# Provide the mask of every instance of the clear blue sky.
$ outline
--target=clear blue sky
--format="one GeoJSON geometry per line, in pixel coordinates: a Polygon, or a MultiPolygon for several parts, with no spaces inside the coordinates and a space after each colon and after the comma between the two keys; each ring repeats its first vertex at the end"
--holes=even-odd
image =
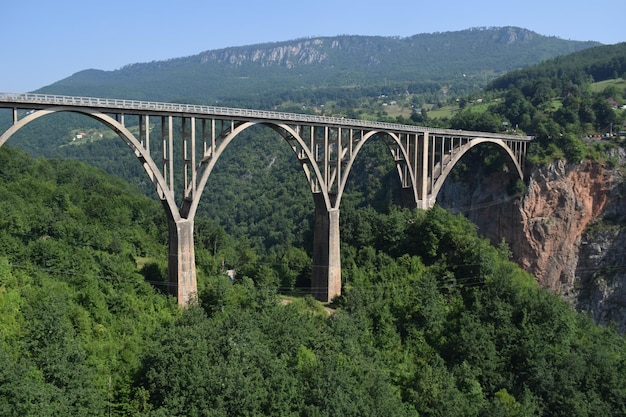
{"type": "Polygon", "coordinates": [[[27,92],[50,84],[85,69],[115,70],[127,64],[189,56],[208,50],[266,42],[282,41],[305,37],[351,35],[410,36],[415,34],[462,30],[473,27],[518,26],[544,35],[573,40],[590,40],[613,44],[626,41],[626,0],[571,1],[531,0],[512,2],[486,0],[480,1],[398,0],[376,1],[369,6],[366,1],[316,0],[215,1],[211,0],[95,0],[29,0],[22,1],[0,0],[0,92],[27,92]]]}

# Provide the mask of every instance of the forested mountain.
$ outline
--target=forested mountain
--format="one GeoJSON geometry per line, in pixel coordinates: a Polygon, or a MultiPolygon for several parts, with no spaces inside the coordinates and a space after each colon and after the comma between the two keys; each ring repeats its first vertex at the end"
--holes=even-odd
{"type": "Polygon", "coordinates": [[[563,96],[568,93],[568,89],[575,85],[580,85],[612,79],[625,78],[626,72],[626,42],[614,45],[600,46],[550,59],[524,69],[515,70],[499,77],[488,85],[486,89],[489,90],[517,88],[531,98],[538,92],[545,94],[545,88],[549,87],[559,96],[563,96]]]}
{"type": "Polygon", "coordinates": [[[199,304],[181,311],[163,291],[166,235],[162,207],[120,180],[77,162],[35,159],[7,145],[0,149],[0,378],[0,415],[25,417],[106,415],[113,416],[457,416],[623,416],[626,411],[626,340],[611,328],[594,326],[587,317],[573,313],[565,303],[536,286],[534,279],[509,261],[506,245],[495,248],[479,237],[469,221],[438,208],[426,212],[395,209],[384,215],[368,208],[351,217],[344,235],[344,295],[332,305],[331,315],[311,299],[280,296],[310,265],[310,258],[301,252],[261,255],[246,245],[223,236],[216,247],[208,236],[223,233],[208,223],[203,224],[199,254],[199,304]],[[238,276],[233,283],[223,273],[221,260],[238,258],[238,276]]]}
{"type": "MultiPolygon", "coordinates": [[[[210,104],[269,110],[276,108],[287,111],[320,113],[347,117],[382,120],[403,115],[407,121],[413,111],[422,107],[441,104],[477,91],[496,77],[514,69],[523,68],[546,59],[599,45],[595,42],[578,42],[543,36],[521,28],[505,27],[501,28],[476,28],[462,31],[415,35],[407,38],[348,36],[304,39],[207,51],[194,56],[147,63],[130,64],[116,71],[87,70],[36,91],[43,93],[210,104]],[[385,107],[386,102],[398,102],[396,107],[385,107]]],[[[52,116],[27,127],[19,136],[19,145],[32,154],[50,157],[92,153],[100,159],[110,153],[117,159],[116,149],[100,149],[87,151],[78,147],[65,147],[72,139],[74,131],[97,127],[89,118],[64,115],[59,120],[52,116]]],[[[0,127],[10,123],[10,115],[0,113],[0,127]]]]}
{"type": "Polygon", "coordinates": [[[252,108],[270,109],[286,102],[322,104],[330,100],[377,96],[395,92],[414,94],[437,92],[443,88],[450,93],[461,94],[472,91],[501,74],[560,55],[599,45],[595,42],[581,42],[543,36],[521,28],[505,27],[501,28],[476,28],[462,31],[415,35],[408,38],[364,36],[346,36],[311,38],[206,51],[193,56],[146,63],[130,64],[116,71],[85,70],[37,91],[44,93],[225,105],[252,108]]]}
{"type": "MultiPolygon", "coordinates": [[[[542,80],[540,85],[529,89],[530,97],[517,88],[507,90],[495,89],[507,78],[515,88],[514,80],[508,74],[493,82],[491,89],[473,95],[486,98],[479,104],[471,104],[469,99],[461,96],[459,107],[449,120],[431,118],[420,122],[473,130],[501,131],[504,125],[515,126],[542,139],[531,150],[531,161],[543,161],[547,152],[553,157],[564,156],[580,158],[592,151],[585,148],[576,135],[600,130],[620,120],[619,115],[608,107],[605,90],[595,93],[561,76],[567,68],[577,68],[575,80],[590,80],[594,78],[584,68],[603,68],[603,73],[619,74],[620,58],[624,56],[624,44],[596,47],[521,70],[512,74],[536,74],[539,68],[552,68],[551,76],[537,78],[527,75],[520,75],[519,80],[542,80]],[[588,123],[572,123],[577,117],[588,123]],[[583,93],[585,100],[572,100],[583,93]],[[569,109],[571,105],[576,110],[576,118],[569,109]],[[560,89],[561,84],[571,88],[560,89]]],[[[258,129],[241,136],[220,159],[204,192],[199,214],[224,228],[232,237],[248,239],[257,250],[271,250],[294,245],[309,251],[313,206],[304,175],[288,146],[270,130],[258,129]]],[[[87,117],[74,115],[56,115],[43,118],[21,130],[9,143],[26,149],[32,154],[50,157],[68,157],[82,160],[116,174],[141,187],[144,193],[154,196],[154,188],[126,145],[87,117]],[[77,127],[93,129],[93,137],[104,134],[102,139],[73,142],[77,127]]],[[[397,200],[397,180],[392,161],[377,142],[367,143],[348,182],[347,193],[342,204],[343,219],[353,210],[361,206],[371,205],[385,212],[397,200]]],[[[519,42],[530,42],[534,34],[508,29],[475,30],[462,32],[474,39],[493,39],[496,34],[510,36],[519,42]]],[[[419,35],[417,39],[456,38],[460,33],[419,35]]],[[[625,96],[618,91],[613,97],[622,102],[625,96]]],[[[399,39],[386,39],[387,42],[407,42],[399,39]]],[[[349,107],[347,100],[343,105],[349,107]]]]}
{"type": "MultiPolygon", "coordinates": [[[[271,93],[261,94],[264,88],[302,93],[301,102],[317,102],[319,91],[335,91],[333,110],[343,114],[354,110],[350,91],[378,96],[381,78],[375,71],[385,68],[384,84],[397,86],[412,71],[427,71],[436,91],[453,82],[460,69],[457,57],[477,74],[487,68],[498,69],[481,81],[485,82],[498,71],[530,64],[534,60],[566,50],[592,46],[588,44],[544,37],[518,28],[491,28],[415,36],[410,38],[348,37],[313,39],[211,51],[192,57],[134,65],[79,82],[82,76],[70,77],[41,91],[114,96],[113,90],[96,92],[93,88],[120,88],[131,97],[141,89],[140,98],[175,100],[178,81],[196,85],[195,92],[206,91],[196,82],[204,82],[214,76],[240,80],[233,85],[233,92],[243,86],[242,70],[257,74],[246,81],[254,82],[259,96],[270,97],[271,93]],[[339,69],[364,79],[361,88],[329,76],[339,69]],[[301,88],[289,90],[292,71],[298,71],[301,88]],[[401,76],[401,61],[414,63],[412,70],[401,76]],[[220,66],[220,71],[203,71],[205,65],[220,66]],[[365,64],[362,56],[379,57],[365,64]],[[444,65],[439,73],[431,69],[438,65],[444,65]],[[280,83],[273,82],[277,74],[282,74],[280,83]],[[193,67],[195,72],[184,72],[193,67]]],[[[624,118],[607,105],[607,91],[594,92],[588,87],[590,81],[621,73],[625,44],[594,47],[504,75],[491,83],[490,89],[446,101],[454,106],[449,116],[438,118],[413,112],[410,119],[398,117],[397,121],[473,130],[502,131],[507,125],[541,138],[531,150],[531,162],[566,155],[571,158],[581,158],[590,153],[576,136],[604,131],[624,118]]],[[[205,191],[199,211],[237,238],[246,236],[258,249],[293,244],[305,249],[311,233],[312,203],[304,176],[288,146],[269,130],[258,129],[242,135],[220,159],[205,191]]],[[[75,115],[54,115],[41,119],[17,133],[9,142],[35,155],[80,159],[124,178],[141,187],[145,194],[154,195],[152,184],[124,143],[87,117],[75,115]],[[74,142],[75,132],[91,132],[98,139],[74,142]]],[[[372,205],[385,212],[396,200],[397,181],[392,162],[377,143],[367,144],[349,181],[341,211],[348,213],[359,206],[372,205]]],[[[389,108],[378,102],[378,109],[369,111],[379,120],[392,119],[389,108]]],[[[245,107],[254,107],[256,92],[236,103],[245,107]]],[[[622,103],[624,96],[618,89],[612,97],[622,103]]],[[[277,102],[283,107],[288,96],[276,96],[277,102]]],[[[214,86],[219,89],[229,83],[221,81],[214,86]]]]}
{"type": "MultiPolygon", "coordinates": [[[[512,70],[525,67],[547,59],[599,45],[595,42],[578,42],[543,36],[527,30],[513,27],[498,28],[476,28],[462,31],[415,35],[407,38],[348,36],[305,39],[208,51],[189,57],[146,63],[130,64],[116,71],[87,70],[36,91],[43,93],[127,98],[222,105],[269,110],[276,108],[287,111],[306,112],[379,120],[403,116],[406,122],[415,110],[445,103],[477,91],[496,77],[512,70]],[[386,107],[386,102],[399,103],[394,107],[386,107]]],[[[73,130],[93,127],[94,123],[85,118],[63,116],[62,122],[42,121],[26,128],[19,145],[34,155],[59,156],[77,151],[74,147],[59,148],[71,139],[73,130]]],[[[0,125],[10,122],[10,118],[0,116],[0,125]]]]}
{"type": "MultiPolygon", "coordinates": [[[[162,206],[142,193],[154,193],[132,152],[86,117],[72,116],[60,121],[53,115],[21,130],[0,151],[0,375],[0,415],[41,416],[160,416],[195,415],[218,416],[260,415],[285,416],[623,416],[626,412],[626,340],[609,327],[599,327],[536,284],[533,278],[511,262],[506,244],[495,247],[479,237],[472,223],[437,207],[428,211],[404,210],[395,205],[398,182],[393,163],[380,141],[368,141],[356,163],[341,207],[343,295],[325,310],[305,293],[310,284],[312,199],[305,179],[287,144],[268,129],[250,130],[222,155],[206,188],[196,222],[196,255],[200,302],[182,312],[166,294],[167,230],[162,206]],[[132,181],[142,190],[76,161],[35,159],[12,147],[23,145],[30,154],[82,159],[132,181]],[[76,129],[84,130],[97,139],[74,142],[76,129]],[[234,283],[224,274],[227,268],[237,269],[234,283]]],[[[335,112],[352,107],[351,97],[386,95],[385,88],[423,95],[432,89],[441,101],[442,86],[457,88],[451,117],[419,121],[502,130],[503,123],[536,132],[574,157],[593,155],[571,138],[597,128],[610,114],[619,121],[619,110],[605,113],[605,89],[593,91],[587,81],[559,90],[561,71],[548,77],[553,88],[537,103],[512,79],[476,97],[459,95],[476,89],[500,73],[595,44],[563,41],[512,27],[425,35],[405,39],[344,36],[228,49],[157,63],[135,64],[113,72],[86,71],[41,90],[54,93],[224,104],[266,108],[296,104],[340,101],[335,112]],[[574,116],[590,120],[578,131],[574,116]]],[[[573,55],[573,61],[592,62],[580,56],[619,57],[621,44],[594,55],[573,55]]],[[[483,168],[499,170],[499,160],[479,154],[483,168]]],[[[612,99],[623,102],[622,87],[615,87],[612,99]]],[[[381,111],[376,117],[394,117],[381,111]]]]}

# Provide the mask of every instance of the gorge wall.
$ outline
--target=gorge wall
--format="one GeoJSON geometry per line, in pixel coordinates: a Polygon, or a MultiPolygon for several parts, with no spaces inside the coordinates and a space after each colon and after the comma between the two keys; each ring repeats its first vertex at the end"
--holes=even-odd
{"type": "Polygon", "coordinates": [[[597,323],[606,324],[614,323],[622,333],[626,333],[626,185],[622,170],[626,163],[626,150],[616,147],[609,155],[610,164],[594,162],[571,164],[561,161],[533,169],[529,176],[525,193],[520,196],[510,196],[501,173],[484,175],[477,171],[473,183],[452,182],[443,189],[438,201],[442,206],[461,213],[477,225],[480,233],[497,244],[503,239],[508,243],[515,261],[535,276],[539,284],[568,301],[576,310],[588,312],[597,323]]]}

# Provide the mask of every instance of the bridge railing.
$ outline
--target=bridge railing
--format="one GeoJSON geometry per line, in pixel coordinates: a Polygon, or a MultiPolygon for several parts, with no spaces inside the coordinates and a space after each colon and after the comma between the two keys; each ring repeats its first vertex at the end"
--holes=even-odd
{"type": "Polygon", "coordinates": [[[44,94],[22,93],[0,93],[0,103],[8,103],[15,104],[19,103],[28,104],[87,107],[108,109],[165,112],[189,115],[193,114],[198,115],[236,117],[287,121],[372,129],[386,130],[398,132],[415,133],[426,133],[452,136],[483,137],[506,140],[529,141],[533,137],[517,135],[433,128],[393,123],[381,122],[293,113],[224,107],[135,100],[44,94]]]}

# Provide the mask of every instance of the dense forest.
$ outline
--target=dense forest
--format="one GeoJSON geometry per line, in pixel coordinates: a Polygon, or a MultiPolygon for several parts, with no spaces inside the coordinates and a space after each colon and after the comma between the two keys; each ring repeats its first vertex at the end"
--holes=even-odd
{"type": "Polygon", "coordinates": [[[573,87],[596,81],[621,78],[626,74],[626,42],[613,45],[596,47],[554,58],[528,68],[512,71],[496,79],[488,85],[487,90],[500,89],[508,89],[512,87],[520,90],[525,96],[533,98],[533,103],[538,104],[548,98],[567,95],[573,87]]]}
{"type": "MultiPolygon", "coordinates": [[[[72,144],[73,129],[97,129],[89,118],[71,115],[60,124],[52,116],[24,129],[0,149],[0,348],[0,416],[253,416],[622,416],[626,414],[626,339],[612,328],[599,326],[536,284],[534,278],[515,265],[505,242],[493,247],[466,219],[437,207],[426,212],[398,207],[398,183],[393,161],[379,141],[368,141],[357,160],[341,207],[343,296],[324,306],[307,295],[310,284],[312,200],[306,181],[289,147],[268,129],[252,130],[223,154],[212,175],[196,219],[196,259],[198,270],[198,302],[183,311],[167,293],[167,231],[165,214],[142,170],[121,139],[105,138],[72,144]],[[236,270],[234,279],[228,278],[227,269],[236,270]]],[[[537,164],[556,158],[600,158],[604,148],[623,144],[623,138],[588,139],[624,123],[626,98],[623,67],[624,44],[589,50],[506,75],[487,89],[437,103],[454,109],[446,116],[434,117],[435,103],[397,121],[476,130],[519,131],[536,135],[528,162],[537,164]]],[[[334,112],[349,112],[358,96],[334,102],[334,112]]],[[[477,151],[481,163],[499,169],[498,159],[477,151]]],[[[328,88],[336,97],[341,98],[341,87],[328,88]]]]}
{"type": "MultiPolygon", "coordinates": [[[[428,416],[622,416],[626,411],[626,340],[610,328],[599,327],[535,284],[534,279],[508,260],[506,244],[496,248],[478,236],[472,223],[438,208],[426,212],[394,209],[384,215],[371,208],[358,209],[344,226],[343,260],[345,280],[343,296],[325,309],[308,296],[294,296],[306,287],[310,259],[306,253],[292,248],[290,253],[260,254],[244,242],[223,238],[221,246],[201,253],[199,303],[182,311],[165,292],[165,221],[159,204],[118,179],[77,162],[34,159],[12,147],[0,148],[0,192],[3,214],[0,221],[0,415],[41,416],[126,416],[349,415],[428,416]],[[238,273],[233,283],[224,273],[220,262],[231,257],[239,259],[238,273]]],[[[217,235],[224,232],[206,221],[203,230],[217,235]]]]}

